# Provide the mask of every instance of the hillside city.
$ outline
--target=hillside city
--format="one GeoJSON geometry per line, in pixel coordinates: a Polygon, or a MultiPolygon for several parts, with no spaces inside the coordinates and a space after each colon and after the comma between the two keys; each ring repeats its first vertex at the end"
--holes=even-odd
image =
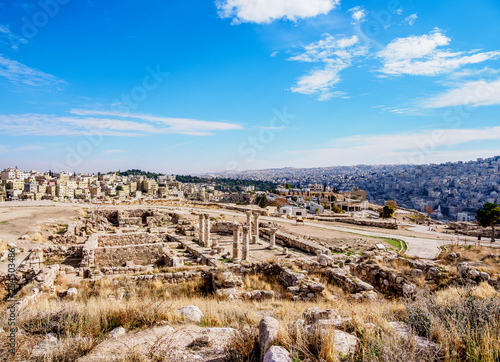
{"type": "Polygon", "coordinates": [[[382,205],[388,200],[396,200],[399,205],[406,208],[422,211],[429,205],[435,211],[431,217],[440,220],[449,220],[470,221],[474,220],[475,211],[486,202],[500,203],[500,156],[465,162],[449,162],[440,164],[422,165],[369,165],[314,168],[292,168],[225,172],[214,175],[252,180],[271,181],[281,183],[288,183],[307,189],[310,184],[320,184],[343,191],[349,191],[356,187],[366,191],[367,199],[371,202],[382,205]]]}

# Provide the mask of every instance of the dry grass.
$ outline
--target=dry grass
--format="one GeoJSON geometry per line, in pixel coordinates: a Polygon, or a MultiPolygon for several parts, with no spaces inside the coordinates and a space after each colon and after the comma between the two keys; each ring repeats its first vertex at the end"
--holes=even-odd
{"type": "Polygon", "coordinates": [[[441,259],[441,263],[449,265],[455,265],[464,261],[472,263],[481,271],[487,272],[494,278],[500,277],[500,263],[497,261],[500,260],[500,250],[487,247],[470,244],[466,246],[460,245],[446,245],[446,251],[442,251],[437,258],[441,259]],[[447,257],[450,253],[457,253],[458,251],[461,255],[459,260],[450,261],[447,257]]]}
{"type": "MultiPolygon", "coordinates": [[[[283,346],[290,351],[295,361],[332,362],[343,358],[335,349],[330,330],[323,333],[308,333],[305,329],[294,324],[308,308],[337,309],[343,318],[352,318],[341,329],[358,337],[359,343],[355,354],[347,359],[359,361],[431,361],[435,360],[458,361],[494,361],[500,359],[500,294],[486,283],[470,289],[453,287],[431,294],[419,294],[415,300],[379,300],[375,302],[353,302],[338,289],[328,286],[327,293],[330,297],[319,301],[297,302],[287,300],[243,301],[220,300],[207,293],[204,280],[196,280],[174,285],[156,281],[139,283],[126,279],[103,279],[94,283],[87,282],[78,286],[78,296],[72,300],[44,294],[34,303],[20,313],[17,326],[25,332],[19,335],[16,358],[20,361],[28,360],[32,348],[48,333],[55,333],[62,343],[45,357],[45,361],[71,361],[87,353],[106,337],[112,329],[121,326],[128,330],[145,329],[165,322],[181,327],[184,322],[176,310],[184,305],[196,305],[205,313],[200,326],[233,327],[240,331],[225,350],[228,361],[256,361],[260,353],[256,342],[259,320],[267,314],[280,320],[280,331],[275,343],[283,346]],[[388,322],[400,320],[410,323],[416,334],[434,340],[442,345],[442,354],[439,358],[431,351],[419,349],[414,339],[401,337],[390,330],[388,322]]],[[[166,356],[160,356],[152,350],[145,354],[129,350],[122,361],[153,361],[168,360],[166,356]]],[[[245,281],[248,286],[263,290],[269,281],[260,281],[251,276],[245,281]]],[[[2,312],[0,326],[6,329],[6,312],[2,312]]],[[[0,360],[6,360],[5,348],[0,348],[0,360]]],[[[1,337],[0,347],[6,344],[6,338],[1,337]]],[[[59,286],[65,286],[65,281],[57,279],[59,286]]]]}
{"type": "Polygon", "coordinates": [[[5,251],[3,250],[7,250],[9,249],[8,244],[5,240],[1,240],[0,243],[0,252],[5,251]]]}

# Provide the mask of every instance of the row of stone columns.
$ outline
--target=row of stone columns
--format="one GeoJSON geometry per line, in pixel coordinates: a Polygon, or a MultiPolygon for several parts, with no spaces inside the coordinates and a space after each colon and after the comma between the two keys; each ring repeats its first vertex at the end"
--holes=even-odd
{"type": "MultiPolygon", "coordinates": [[[[244,261],[248,261],[249,259],[251,227],[247,225],[243,225],[237,224],[233,230],[233,261],[236,262],[243,260],[244,261]]],[[[276,245],[276,236],[277,228],[270,228],[270,237],[269,248],[274,248],[276,245]]],[[[252,238],[255,240],[257,236],[254,234],[252,238]]],[[[254,230],[255,233],[255,227],[254,230]]]]}

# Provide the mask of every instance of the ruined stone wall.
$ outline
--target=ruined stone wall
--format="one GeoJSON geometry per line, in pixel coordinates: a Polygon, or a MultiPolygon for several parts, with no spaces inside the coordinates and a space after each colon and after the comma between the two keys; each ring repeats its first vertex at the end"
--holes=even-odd
{"type": "MultiPolygon", "coordinates": [[[[476,224],[460,222],[451,222],[448,224],[448,228],[454,231],[463,235],[471,236],[476,237],[480,236],[487,239],[491,239],[491,227],[482,227],[476,224]]],[[[495,238],[500,238],[500,229],[496,228],[495,233],[495,238]]]]}
{"type": "Polygon", "coordinates": [[[98,240],[98,247],[116,246],[135,245],[142,244],[146,244],[159,243],[163,241],[163,237],[161,235],[148,233],[144,232],[129,232],[131,233],[119,234],[107,234],[99,235],[98,240]]]}
{"type": "Polygon", "coordinates": [[[54,243],[63,245],[72,244],[76,244],[77,242],[77,236],[73,235],[66,235],[68,234],[60,235],[56,234],[54,235],[50,235],[48,236],[48,240],[53,242],[54,243]]]}
{"type": "MultiPolygon", "coordinates": [[[[276,232],[276,243],[283,245],[287,247],[290,247],[302,250],[315,255],[319,252],[326,253],[329,249],[311,241],[306,240],[284,234],[280,232],[276,232]]],[[[270,230],[261,228],[260,231],[260,236],[264,236],[269,240],[270,230]]]]}
{"type": "Polygon", "coordinates": [[[211,232],[218,233],[227,234],[232,235],[234,229],[238,223],[227,221],[224,222],[217,222],[211,225],[211,232]]]}
{"type": "Polygon", "coordinates": [[[366,291],[371,291],[375,288],[370,284],[365,282],[359,278],[351,274],[345,270],[340,268],[330,268],[318,267],[315,271],[325,276],[328,280],[328,281],[337,286],[350,293],[358,293],[366,291]]]}
{"type": "Polygon", "coordinates": [[[408,282],[402,274],[394,270],[384,268],[377,264],[373,263],[360,263],[356,264],[351,264],[351,273],[374,286],[377,290],[382,292],[387,295],[398,297],[412,293],[415,289],[415,285],[408,282]]]}
{"type": "Polygon", "coordinates": [[[321,221],[335,222],[339,222],[357,225],[363,226],[367,226],[383,228],[390,229],[398,229],[398,225],[394,221],[372,220],[361,220],[350,217],[319,217],[318,220],[321,221]]]}
{"type": "Polygon", "coordinates": [[[163,256],[163,249],[164,245],[161,243],[154,244],[131,245],[124,247],[99,247],[94,250],[95,260],[95,264],[108,267],[117,266],[123,266],[128,261],[133,261],[135,265],[142,265],[153,264],[163,256]]]}

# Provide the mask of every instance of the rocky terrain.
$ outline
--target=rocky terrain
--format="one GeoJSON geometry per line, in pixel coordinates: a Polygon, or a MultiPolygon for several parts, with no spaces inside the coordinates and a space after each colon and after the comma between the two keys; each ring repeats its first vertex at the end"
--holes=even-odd
{"type": "MultiPolygon", "coordinates": [[[[9,250],[17,255],[18,267],[14,273],[2,273],[0,280],[3,301],[0,337],[2,361],[278,361],[397,360],[420,361],[449,360],[495,360],[499,359],[500,313],[500,251],[475,244],[443,244],[435,260],[405,256],[408,245],[400,239],[370,236],[370,228],[363,229],[365,236],[347,231],[331,230],[321,224],[297,226],[263,217],[256,209],[226,215],[221,210],[149,207],[107,207],[94,212],[88,208],[67,207],[65,217],[58,212],[49,220],[38,219],[33,209],[33,224],[28,229],[8,229],[3,245],[3,263],[9,263],[9,250]],[[15,349],[9,352],[11,307],[15,309],[15,349]]],[[[7,223],[20,223],[19,214],[7,223]]]]}

